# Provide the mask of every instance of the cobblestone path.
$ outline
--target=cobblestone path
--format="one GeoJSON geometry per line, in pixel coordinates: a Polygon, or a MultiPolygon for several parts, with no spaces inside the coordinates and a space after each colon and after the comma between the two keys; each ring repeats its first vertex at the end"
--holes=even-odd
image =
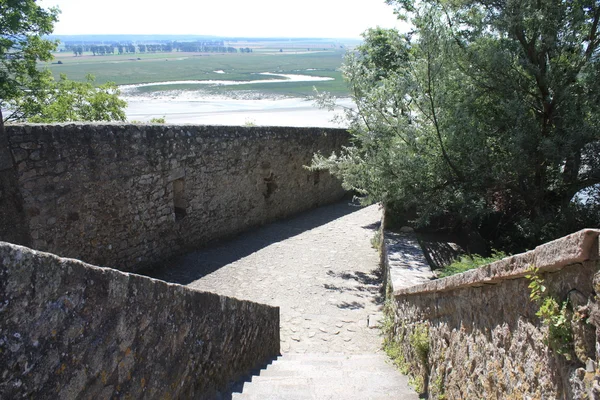
{"type": "Polygon", "coordinates": [[[380,352],[381,342],[378,329],[368,328],[381,316],[382,298],[380,294],[379,255],[370,245],[379,224],[381,212],[378,206],[360,207],[343,202],[307,212],[291,219],[265,226],[213,248],[188,254],[174,260],[161,270],[150,273],[153,277],[228,296],[279,306],[281,318],[281,353],[321,353],[372,354],[380,352]]]}
{"type": "Polygon", "coordinates": [[[386,400],[391,399],[418,400],[418,395],[408,386],[408,378],[394,369],[381,349],[381,337],[376,326],[381,317],[382,302],[378,252],[370,246],[379,224],[381,212],[378,206],[360,207],[343,202],[309,211],[293,218],[265,226],[209,249],[194,252],[173,260],[160,270],[150,272],[151,276],[202,290],[280,307],[282,355],[258,375],[236,383],[221,399],[242,400],[338,400],[386,400]]]}

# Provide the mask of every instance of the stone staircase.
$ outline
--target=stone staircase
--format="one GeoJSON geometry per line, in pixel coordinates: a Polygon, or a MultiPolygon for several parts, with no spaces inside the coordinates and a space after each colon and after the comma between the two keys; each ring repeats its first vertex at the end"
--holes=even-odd
{"type": "Polygon", "coordinates": [[[334,354],[309,353],[305,354],[286,354],[281,356],[266,368],[260,371],[260,375],[251,377],[251,381],[238,383],[233,389],[230,399],[249,400],[270,400],[281,399],[290,400],[327,399],[360,400],[419,399],[418,395],[408,386],[408,378],[398,373],[394,366],[390,364],[384,354],[334,354]]]}

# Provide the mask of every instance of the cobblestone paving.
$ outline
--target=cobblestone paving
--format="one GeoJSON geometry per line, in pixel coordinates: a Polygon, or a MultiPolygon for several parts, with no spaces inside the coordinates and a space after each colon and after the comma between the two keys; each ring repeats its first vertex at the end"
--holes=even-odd
{"type": "Polygon", "coordinates": [[[316,209],[288,220],[266,226],[210,249],[194,252],[174,260],[161,270],[148,273],[153,277],[184,284],[202,290],[278,306],[281,314],[281,353],[335,353],[360,354],[380,352],[381,340],[378,329],[369,328],[369,318],[372,325],[381,315],[382,299],[380,294],[379,255],[370,245],[379,223],[381,212],[377,205],[363,208],[344,202],[316,209]]]}

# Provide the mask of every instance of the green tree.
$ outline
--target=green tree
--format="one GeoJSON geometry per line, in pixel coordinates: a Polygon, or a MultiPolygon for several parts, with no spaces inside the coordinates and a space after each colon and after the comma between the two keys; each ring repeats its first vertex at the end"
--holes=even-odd
{"type": "Polygon", "coordinates": [[[124,109],[128,103],[118,97],[120,92],[117,86],[111,82],[95,87],[93,75],[87,75],[86,82],[69,81],[63,73],[57,82],[49,73],[42,84],[32,91],[32,95],[20,97],[10,105],[13,110],[12,119],[41,123],[78,121],[126,121],[124,109]]]}
{"type": "Polygon", "coordinates": [[[600,5],[595,1],[526,0],[502,2],[487,0],[430,0],[423,2],[392,0],[400,17],[410,21],[415,30],[404,36],[393,30],[374,29],[366,32],[364,43],[346,58],[343,70],[358,110],[349,112],[352,143],[343,153],[328,159],[317,157],[314,168],[328,168],[343,179],[346,186],[361,191],[372,201],[382,201],[397,214],[413,220],[420,225],[475,231],[500,248],[518,250],[578,228],[583,224],[598,224],[598,217],[586,220],[581,216],[595,215],[587,207],[571,202],[576,192],[600,184],[600,76],[598,24],[600,17],[600,5]]]}
{"type": "Polygon", "coordinates": [[[2,110],[8,102],[22,96],[32,86],[39,85],[40,81],[45,79],[47,75],[37,69],[37,61],[48,61],[52,59],[51,51],[56,48],[56,42],[42,39],[43,35],[51,34],[59,12],[57,8],[45,9],[36,4],[34,0],[0,0],[0,124],[3,124],[2,110]]]}
{"type": "MultiPolygon", "coordinates": [[[[97,88],[93,86],[94,78],[89,75],[86,82],[70,82],[64,75],[56,82],[49,71],[38,69],[38,61],[48,61],[52,59],[52,51],[56,49],[57,43],[41,38],[51,33],[59,12],[57,8],[44,9],[31,0],[0,0],[0,129],[4,130],[3,121],[24,121],[47,122],[85,120],[125,120],[124,110],[126,103],[118,97],[120,93],[114,84],[108,83],[97,88]],[[7,116],[2,115],[2,110],[8,110],[7,116]]],[[[98,46],[92,46],[94,51],[98,52],[98,46]]]]}

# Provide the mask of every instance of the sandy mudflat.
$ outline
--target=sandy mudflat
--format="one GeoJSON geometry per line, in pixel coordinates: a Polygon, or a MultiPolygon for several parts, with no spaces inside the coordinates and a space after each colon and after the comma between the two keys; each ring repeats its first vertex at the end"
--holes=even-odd
{"type": "MultiPolygon", "coordinates": [[[[331,121],[335,113],[317,108],[312,101],[299,98],[243,99],[218,96],[207,96],[197,93],[196,95],[176,96],[155,96],[151,97],[133,96],[125,96],[129,106],[126,111],[128,120],[147,122],[152,118],[165,117],[167,123],[177,124],[182,123],[228,125],[242,125],[246,124],[282,126],[344,127],[331,121]]],[[[341,99],[337,102],[343,106],[349,107],[353,104],[350,99],[341,99]]],[[[337,112],[342,112],[340,107],[337,112]]]]}
{"type": "MultiPolygon", "coordinates": [[[[256,76],[268,76],[273,78],[248,81],[215,80],[195,81],[157,82],[152,83],[120,86],[122,97],[129,103],[126,112],[128,120],[146,122],[153,118],[165,117],[167,123],[182,123],[228,125],[242,125],[246,124],[280,126],[344,127],[331,119],[337,114],[341,114],[342,106],[335,111],[320,110],[311,100],[264,94],[259,92],[231,90],[222,95],[216,95],[205,89],[212,86],[232,86],[256,83],[297,82],[307,82],[331,80],[334,78],[305,75],[269,73],[265,72],[256,76]],[[198,85],[198,90],[161,90],[147,93],[139,92],[139,88],[150,86],[161,86],[175,84],[198,85]]],[[[352,107],[351,99],[341,99],[337,102],[344,107],[352,107]]]]}

